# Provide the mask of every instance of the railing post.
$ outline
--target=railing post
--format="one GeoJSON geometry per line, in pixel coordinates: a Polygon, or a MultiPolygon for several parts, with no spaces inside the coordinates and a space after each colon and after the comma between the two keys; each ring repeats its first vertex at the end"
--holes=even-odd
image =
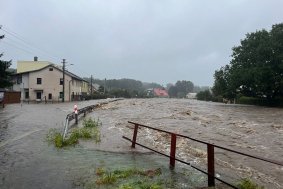
{"type": "Polygon", "coordinates": [[[78,114],[75,113],[75,124],[78,124],[78,114]]]}
{"type": "Polygon", "coordinates": [[[134,132],[133,137],[132,144],[132,148],[135,148],[136,139],[137,137],[138,128],[138,124],[135,124],[134,132]]]}
{"type": "Polygon", "coordinates": [[[214,176],[215,176],[214,159],[214,146],[211,144],[207,144],[207,163],[208,179],[208,187],[216,186],[215,185],[215,181],[214,176]]]}
{"type": "Polygon", "coordinates": [[[175,161],[176,145],[176,134],[172,133],[171,136],[171,141],[170,156],[170,168],[174,168],[175,166],[175,161]]]}

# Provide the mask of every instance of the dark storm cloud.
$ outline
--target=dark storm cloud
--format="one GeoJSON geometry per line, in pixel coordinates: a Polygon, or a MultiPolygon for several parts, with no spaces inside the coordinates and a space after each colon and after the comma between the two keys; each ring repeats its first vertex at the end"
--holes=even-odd
{"type": "MultiPolygon", "coordinates": [[[[24,37],[37,46],[48,51],[48,55],[41,54],[34,50],[30,54],[3,43],[1,43],[0,50],[5,52],[5,59],[13,59],[14,63],[18,60],[30,60],[34,54],[43,59],[59,63],[61,58],[65,58],[71,63],[75,64],[71,70],[83,76],[93,75],[98,78],[131,78],[146,81],[158,82],[164,84],[169,82],[174,83],[178,80],[189,80],[198,85],[213,85],[213,71],[229,63],[232,47],[239,44],[240,40],[244,38],[246,33],[255,31],[263,28],[270,29],[273,24],[282,22],[283,16],[281,9],[283,2],[278,0],[267,1],[249,0],[226,1],[222,0],[210,1],[180,1],[158,0],[154,1],[144,0],[112,0],[90,1],[85,0],[75,1],[45,1],[25,0],[21,1],[9,0],[1,4],[0,23],[20,35],[24,37]]],[[[7,38],[13,38],[6,34],[7,38]]]]}

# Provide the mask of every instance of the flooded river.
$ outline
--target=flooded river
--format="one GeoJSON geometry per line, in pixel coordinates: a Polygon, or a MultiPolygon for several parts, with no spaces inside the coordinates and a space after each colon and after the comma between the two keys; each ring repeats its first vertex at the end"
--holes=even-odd
{"type": "MultiPolygon", "coordinates": [[[[83,188],[90,175],[94,175],[95,169],[100,166],[117,167],[137,166],[150,168],[155,167],[161,167],[165,176],[174,177],[175,172],[184,173],[183,168],[190,169],[181,164],[177,164],[176,172],[171,171],[167,170],[169,162],[166,158],[152,154],[138,147],[134,150],[130,148],[130,143],[121,138],[123,134],[131,139],[133,131],[132,126],[128,121],[137,122],[146,125],[178,133],[233,149],[283,162],[283,109],[215,103],[183,99],[129,99],[109,103],[97,109],[86,117],[100,118],[102,125],[102,140],[100,144],[86,141],[82,141],[75,147],[59,150],[50,145],[44,139],[50,128],[62,129],[66,115],[72,111],[74,103],[56,104],[37,104],[9,105],[4,109],[0,109],[0,188],[83,188]]],[[[266,188],[283,188],[283,167],[277,166],[221,150],[215,149],[216,167],[216,176],[233,183],[241,178],[250,178],[266,188]]],[[[205,170],[206,156],[206,146],[184,139],[177,138],[177,157],[205,170]]],[[[138,141],[168,154],[170,146],[170,137],[147,129],[141,129],[138,134],[138,141]]],[[[196,171],[185,179],[188,185],[183,184],[178,188],[193,188],[197,186],[206,186],[205,175],[196,171]]],[[[79,108],[98,103],[101,101],[78,102],[79,108]]],[[[180,174],[175,177],[181,178],[180,174]]]]}

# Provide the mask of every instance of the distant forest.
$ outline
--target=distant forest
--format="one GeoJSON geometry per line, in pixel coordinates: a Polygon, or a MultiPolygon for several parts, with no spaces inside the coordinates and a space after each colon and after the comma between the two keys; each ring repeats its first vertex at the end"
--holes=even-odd
{"type": "MultiPolygon", "coordinates": [[[[168,84],[165,86],[160,85],[162,84],[154,83],[155,82],[149,83],[140,81],[132,79],[128,79],[124,78],[125,79],[110,79],[106,80],[94,79],[92,81],[93,84],[97,84],[100,86],[99,89],[100,92],[103,92],[117,96],[128,97],[145,97],[146,95],[146,91],[147,89],[158,88],[166,89],[169,93],[170,97],[177,97],[181,98],[185,97],[187,93],[192,92],[199,93],[197,92],[203,91],[209,89],[209,87],[205,87],[195,86],[192,82],[188,81],[177,81],[175,85],[173,84],[168,84]]],[[[91,82],[91,78],[84,78],[86,81],[91,82]]]]}

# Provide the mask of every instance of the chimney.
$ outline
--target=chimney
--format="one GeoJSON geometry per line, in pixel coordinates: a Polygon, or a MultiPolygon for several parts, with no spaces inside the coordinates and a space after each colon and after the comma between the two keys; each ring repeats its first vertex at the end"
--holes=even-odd
{"type": "Polygon", "coordinates": [[[34,58],[34,61],[38,61],[38,57],[36,55],[34,58]]]}

